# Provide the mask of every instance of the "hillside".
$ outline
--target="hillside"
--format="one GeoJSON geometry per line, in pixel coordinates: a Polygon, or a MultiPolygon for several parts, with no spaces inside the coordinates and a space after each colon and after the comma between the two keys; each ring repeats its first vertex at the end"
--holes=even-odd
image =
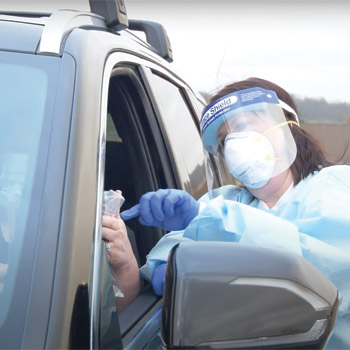
{"type": "Polygon", "coordinates": [[[341,125],[337,124],[309,123],[301,123],[301,127],[312,135],[322,146],[325,151],[328,160],[335,163],[340,164],[350,164],[350,123],[345,124],[341,125]]]}
{"type": "Polygon", "coordinates": [[[350,122],[350,104],[346,103],[329,103],[323,98],[316,99],[312,98],[301,98],[293,96],[298,108],[299,119],[307,123],[329,123],[342,124],[350,122]]]}
{"type": "Polygon", "coordinates": [[[298,108],[298,112],[301,124],[301,127],[307,131],[317,139],[322,146],[326,153],[328,160],[335,163],[341,164],[345,163],[350,165],[350,104],[346,103],[329,103],[324,99],[298,98],[293,96],[298,108]]]}

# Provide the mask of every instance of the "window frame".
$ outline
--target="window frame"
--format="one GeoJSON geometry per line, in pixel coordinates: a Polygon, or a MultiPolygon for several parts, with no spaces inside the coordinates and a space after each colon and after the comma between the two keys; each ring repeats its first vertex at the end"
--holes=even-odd
{"type": "MultiPolygon", "coordinates": [[[[196,99],[190,88],[179,78],[159,64],[151,60],[139,57],[130,53],[120,52],[112,52],[106,60],[102,81],[101,109],[100,112],[101,120],[99,142],[98,186],[97,195],[101,200],[104,188],[103,183],[105,162],[104,161],[106,142],[106,126],[108,101],[109,83],[115,69],[121,66],[132,66],[139,75],[142,84],[153,111],[154,116],[150,117],[148,121],[151,127],[156,145],[158,150],[163,150],[160,154],[163,169],[168,179],[172,173],[175,179],[174,186],[178,188],[184,188],[184,185],[178,174],[177,169],[178,166],[172,158],[172,150],[167,136],[163,133],[162,122],[162,117],[157,107],[157,103],[150,87],[151,81],[148,75],[152,69],[180,88],[186,100],[186,104],[199,131],[199,120],[198,116],[200,107],[196,110],[189,106],[198,107],[193,103],[196,99]]],[[[134,324],[126,331],[122,329],[124,346],[128,347],[138,334],[138,341],[140,341],[140,334],[146,331],[145,326],[148,320],[157,309],[159,309],[161,300],[157,303],[158,298],[149,290],[145,290],[143,294],[133,302],[131,306],[142,303],[142,300],[148,303],[148,311],[143,309],[142,314],[134,311],[134,324]]],[[[99,291],[100,283],[99,276],[96,272],[100,270],[101,266],[97,260],[102,260],[103,254],[101,243],[101,233],[95,235],[94,254],[94,269],[96,269],[90,284],[94,286],[94,290],[91,301],[91,329],[92,339],[91,346],[97,347],[99,343],[98,339],[99,329],[98,325],[100,296],[99,291]]],[[[97,210],[95,229],[101,231],[102,226],[101,219],[101,211],[97,210]]],[[[127,309],[118,315],[122,320],[126,312],[132,312],[127,309]]],[[[96,206],[102,207],[100,199],[96,206]]],[[[153,327],[159,327],[159,322],[157,326],[153,321],[153,327]]],[[[147,340],[147,336],[143,339],[147,340]]]]}
{"type": "MultiPolygon", "coordinates": [[[[147,88],[159,121],[163,136],[166,143],[168,152],[171,158],[173,168],[179,169],[183,166],[178,163],[174,156],[177,145],[171,141],[166,127],[164,123],[165,118],[162,111],[158,106],[162,104],[158,96],[158,89],[153,76],[156,76],[177,88],[185,107],[188,111],[192,119],[194,125],[197,129],[199,141],[201,139],[199,122],[200,118],[200,114],[204,105],[204,101],[201,101],[198,96],[195,98],[193,91],[183,82],[168,74],[163,70],[152,67],[142,67],[142,74],[147,82],[147,88]]],[[[177,171],[178,188],[189,191],[197,200],[202,195],[207,192],[207,188],[205,190],[193,191],[196,189],[192,187],[192,182],[187,172],[187,176],[181,176],[177,171]]],[[[204,154],[203,153],[202,162],[202,166],[205,166],[204,154]]]]}

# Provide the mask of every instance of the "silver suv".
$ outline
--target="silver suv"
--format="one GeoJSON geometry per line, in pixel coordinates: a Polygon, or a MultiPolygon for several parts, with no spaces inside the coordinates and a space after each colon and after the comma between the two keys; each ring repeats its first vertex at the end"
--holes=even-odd
{"type": "MultiPolygon", "coordinates": [[[[229,343],[238,339],[226,314],[226,332],[223,338],[216,338],[217,328],[224,329],[219,319],[223,308],[210,301],[217,314],[206,315],[209,322],[217,322],[214,333],[206,332],[213,342],[206,339],[193,344],[191,336],[185,335],[190,329],[178,330],[182,315],[197,315],[185,301],[177,299],[176,289],[186,272],[174,259],[183,251],[181,245],[172,253],[171,270],[167,277],[167,299],[159,299],[146,283],[138,298],[121,313],[117,314],[105,252],[101,240],[101,214],[103,190],[121,189],[126,200],[123,210],[133,206],[143,193],[161,188],[177,188],[186,190],[197,199],[206,192],[206,181],[198,118],[203,107],[203,100],[173,70],[169,63],[172,59],[171,47],[163,27],[156,23],[128,19],[123,1],[90,1],[91,12],[62,10],[49,14],[0,12],[0,293],[0,348],[116,348],[135,349],[182,348],[187,346],[222,347],[252,347],[250,342],[229,343]],[[148,42],[143,41],[131,31],[144,31],[148,42]],[[160,331],[162,318],[163,322],[162,337],[160,331]]],[[[268,334],[281,335],[274,343],[261,342],[263,346],[284,344],[286,335],[308,334],[300,343],[324,344],[331,330],[336,309],[337,295],[336,289],[316,273],[315,281],[323,281],[310,286],[300,275],[298,283],[305,284],[294,299],[300,298],[298,310],[307,310],[311,334],[301,321],[294,318],[291,322],[300,325],[268,334]],[[316,312],[303,294],[303,289],[314,295],[319,288],[325,301],[324,310],[316,312]],[[321,318],[326,320],[318,334],[311,326],[321,318]]],[[[140,265],[145,262],[147,254],[165,232],[160,229],[142,226],[134,219],[128,222],[129,237],[140,265]]],[[[215,270],[198,271],[198,275],[206,273],[208,278],[226,271],[228,261],[223,260],[215,270]]],[[[292,310],[294,300],[288,301],[276,311],[283,316],[286,309],[292,310]]],[[[205,267],[206,247],[198,258],[199,266],[205,267]]],[[[264,260],[282,259],[267,251],[264,260]]],[[[195,298],[197,288],[187,285],[195,298]]],[[[260,320],[268,310],[259,308],[260,320]]],[[[220,261],[220,248],[212,258],[220,261]]],[[[289,337],[289,347],[298,338],[289,337]]],[[[248,258],[252,254],[249,250],[242,255],[248,258]]],[[[184,251],[185,261],[192,258],[184,251]]],[[[276,271],[269,274],[276,278],[276,271]]]]}

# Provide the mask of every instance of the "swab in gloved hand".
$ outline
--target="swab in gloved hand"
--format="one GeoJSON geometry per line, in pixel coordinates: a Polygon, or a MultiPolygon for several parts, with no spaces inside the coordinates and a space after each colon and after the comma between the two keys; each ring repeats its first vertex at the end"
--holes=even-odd
{"type": "Polygon", "coordinates": [[[125,200],[123,196],[122,195],[121,191],[117,190],[117,191],[110,190],[108,191],[104,191],[103,198],[103,215],[114,216],[119,216],[120,209],[125,200]]]}
{"type": "Polygon", "coordinates": [[[195,216],[196,217],[199,211],[199,203],[189,194],[186,191],[174,189],[161,189],[154,192],[148,192],[142,196],[139,203],[131,208],[122,212],[120,215],[123,220],[128,220],[138,216],[140,223],[146,226],[154,226],[169,231],[185,229],[195,216]]]}

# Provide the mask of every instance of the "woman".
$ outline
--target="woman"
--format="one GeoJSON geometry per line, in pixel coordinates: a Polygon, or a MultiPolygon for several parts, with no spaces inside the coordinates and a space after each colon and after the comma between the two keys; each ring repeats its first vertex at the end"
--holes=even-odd
{"type": "Polygon", "coordinates": [[[161,227],[167,230],[184,230],[170,233],[162,238],[149,254],[146,265],[141,268],[141,274],[147,279],[152,281],[155,291],[161,294],[166,260],[169,251],[176,243],[190,239],[199,240],[217,240],[249,243],[285,249],[302,255],[322,271],[337,287],[343,297],[334,334],[328,344],[330,348],[350,349],[350,337],[347,332],[350,322],[350,248],[350,214],[348,208],[350,197],[350,166],[331,166],[327,161],[319,145],[300,127],[295,104],[289,94],[280,87],[268,81],[256,78],[251,78],[227,86],[213,96],[201,119],[202,140],[207,158],[207,168],[209,192],[197,202],[186,192],[175,190],[162,190],[145,194],[138,205],[121,214],[122,219],[127,220],[138,215],[140,223],[161,227]],[[227,180],[240,185],[227,185],[213,189],[217,178],[223,185],[227,180]]]}

